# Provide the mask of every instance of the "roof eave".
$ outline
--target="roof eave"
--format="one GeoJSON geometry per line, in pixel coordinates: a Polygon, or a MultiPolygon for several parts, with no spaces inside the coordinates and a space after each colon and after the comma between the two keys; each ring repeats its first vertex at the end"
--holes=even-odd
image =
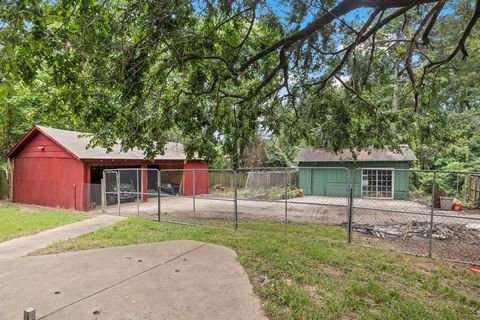
{"type": "Polygon", "coordinates": [[[74,153],[69,149],[66,147],[60,142],[47,133],[46,131],[41,128],[39,128],[37,127],[39,131],[57,144],[65,151],[73,157],[78,160],[82,160],[81,158],[74,153]]]}
{"type": "Polygon", "coordinates": [[[35,126],[29,130],[10,150],[7,154],[6,158],[7,157],[9,159],[13,157],[17,152],[33,135],[36,131],[40,131],[38,130],[40,129],[35,126]]]}
{"type": "Polygon", "coordinates": [[[27,132],[22,138],[10,151],[7,155],[9,159],[13,158],[24,145],[27,142],[31,139],[36,132],[42,133],[44,135],[49,139],[51,140],[59,146],[66,152],[70,155],[77,160],[82,160],[77,155],[72,152],[61,143],[46,132],[41,128],[39,126],[35,126],[27,132]]]}

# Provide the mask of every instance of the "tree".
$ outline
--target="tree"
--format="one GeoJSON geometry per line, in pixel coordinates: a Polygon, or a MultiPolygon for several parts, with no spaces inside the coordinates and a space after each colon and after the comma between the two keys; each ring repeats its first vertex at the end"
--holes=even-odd
{"type": "MultiPolygon", "coordinates": [[[[284,2],[260,1],[150,1],[126,0],[121,2],[85,0],[81,1],[12,1],[3,6],[0,12],[2,38],[2,61],[3,87],[11,87],[12,81],[31,81],[38,69],[48,72],[62,92],[69,92],[68,105],[95,136],[93,142],[109,147],[120,140],[125,149],[136,146],[146,150],[149,157],[161,152],[172,130],[177,130],[183,138],[189,155],[197,151],[201,156],[210,157],[216,152],[215,145],[221,143],[232,159],[234,167],[238,166],[259,127],[274,135],[306,124],[294,136],[334,148],[394,145],[400,141],[393,122],[407,122],[416,115],[391,111],[392,100],[386,101],[384,93],[391,95],[391,89],[382,89],[384,75],[392,73],[378,63],[384,58],[385,42],[395,44],[399,73],[409,79],[409,88],[404,84],[397,90],[411,92],[410,110],[423,113],[424,88],[435,81],[435,75],[460,54],[467,58],[468,40],[480,14],[479,1],[405,0],[292,1],[284,2]],[[459,20],[449,38],[438,37],[438,26],[450,20],[459,20]],[[392,32],[402,26],[401,39],[391,38],[392,32]],[[22,52],[22,59],[11,51],[22,52]],[[440,53],[438,47],[449,48],[440,53]]],[[[409,99],[398,98],[402,104],[409,99]]]]}

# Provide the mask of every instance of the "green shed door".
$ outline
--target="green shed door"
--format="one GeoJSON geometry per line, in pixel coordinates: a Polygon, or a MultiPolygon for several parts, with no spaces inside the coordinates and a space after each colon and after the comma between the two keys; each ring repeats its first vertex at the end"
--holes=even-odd
{"type": "Polygon", "coordinates": [[[303,191],[305,195],[312,195],[312,187],[311,189],[312,184],[312,180],[311,169],[309,168],[300,168],[299,171],[299,185],[300,187],[303,191]]]}
{"type": "Polygon", "coordinates": [[[312,195],[329,196],[347,196],[347,190],[348,186],[347,179],[347,171],[343,169],[339,168],[320,168],[316,169],[312,169],[312,195]]]}

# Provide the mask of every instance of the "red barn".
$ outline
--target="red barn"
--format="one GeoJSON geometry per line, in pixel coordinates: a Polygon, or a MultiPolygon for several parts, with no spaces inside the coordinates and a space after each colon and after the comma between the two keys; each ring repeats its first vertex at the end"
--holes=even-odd
{"type": "MultiPolygon", "coordinates": [[[[134,149],[128,152],[122,152],[119,146],[115,146],[111,152],[101,147],[87,148],[90,139],[86,133],[35,126],[16,144],[8,154],[12,167],[11,200],[18,203],[33,204],[77,210],[89,210],[89,189],[85,187],[94,184],[99,184],[104,169],[131,168],[180,169],[201,169],[195,173],[195,193],[208,193],[208,164],[197,160],[187,161],[181,144],[171,142],[166,144],[164,155],[157,156],[154,161],[144,160],[144,153],[138,149],[134,149]]],[[[191,195],[193,187],[191,172],[187,170],[182,176],[182,194],[191,195]]]]}

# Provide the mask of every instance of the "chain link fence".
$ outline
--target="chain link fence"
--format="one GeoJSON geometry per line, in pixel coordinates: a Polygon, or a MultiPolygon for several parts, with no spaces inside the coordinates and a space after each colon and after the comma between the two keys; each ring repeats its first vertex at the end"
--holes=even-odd
{"type": "Polygon", "coordinates": [[[254,228],[261,225],[250,222],[263,221],[267,221],[271,223],[270,228],[274,230],[286,230],[287,226],[287,205],[288,191],[295,174],[288,169],[284,168],[242,168],[237,171],[237,227],[242,228],[254,228]]]}
{"type": "Polygon", "coordinates": [[[469,179],[470,173],[390,169],[386,170],[356,169],[353,174],[353,193],[352,218],[353,242],[369,245],[387,247],[397,251],[450,260],[460,261],[478,264],[480,260],[480,210],[478,204],[470,193],[469,179]]]}
{"type": "Polygon", "coordinates": [[[83,208],[85,208],[85,210],[95,210],[95,209],[103,207],[102,204],[102,186],[101,184],[89,183],[84,183],[83,186],[83,202],[84,200],[83,208]]]}
{"type": "Polygon", "coordinates": [[[103,180],[101,185],[102,195],[101,201],[104,212],[108,214],[114,214],[128,216],[136,216],[148,219],[158,220],[159,212],[160,176],[160,172],[158,169],[136,168],[129,169],[126,168],[122,169],[108,169],[103,171],[103,180]]]}
{"type": "Polygon", "coordinates": [[[471,173],[407,170],[388,168],[360,168],[352,170],[338,167],[289,167],[285,168],[242,168],[235,171],[224,169],[113,169],[104,171],[103,182],[100,186],[89,185],[89,202],[91,207],[101,204],[105,213],[139,217],[160,221],[226,228],[289,232],[307,232],[308,226],[327,226],[314,232],[325,232],[325,237],[332,237],[364,246],[376,246],[413,254],[480,264],[480,213],[476,185],[471,186],[478,174],[471,173]],[[102,191],[98,198],[98,188],[102,191]]]}
{"type": "Polygon", "coordinates": [[[161,170],[162,189],[160,203],[160,219],[164,221],[231,228],[234,224],[235,201],[235,172],[231,170],[199,169],[169,169],[165,170],[161,170]]]}

